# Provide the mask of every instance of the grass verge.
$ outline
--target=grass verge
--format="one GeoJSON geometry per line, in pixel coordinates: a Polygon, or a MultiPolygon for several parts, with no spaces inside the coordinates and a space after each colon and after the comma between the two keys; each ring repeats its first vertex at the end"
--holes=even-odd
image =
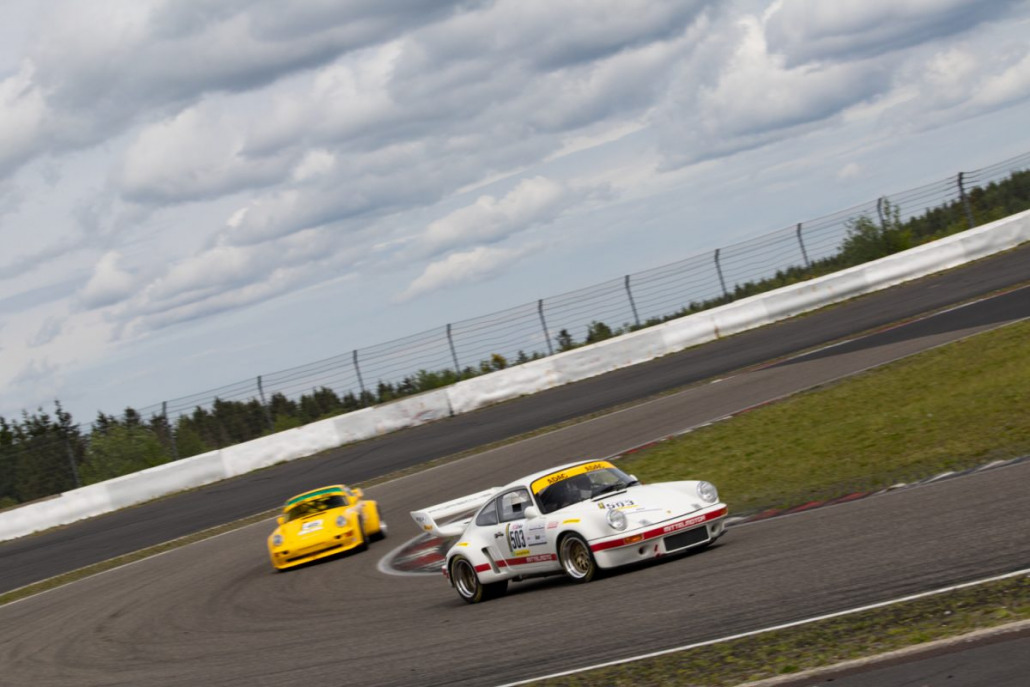
{"type": "Polygon", "coordinates": [[[720,687],[795,673],[951,637],[1030,618],[1030,577],[1023,575],[848,615],[608,667],[530,683],[542,687],[580,687],[588,685],[631,686],[693,686],[720,687]]]}
{"type": "Polygon", "coordinates": [[[922,479],[945,471],[967,469],[995,460],[1030,455],[1030,321],[1023,321],[941,347],[772,404],[658,444],[624,459],[619,466],[646,482],[703,478],[717,484],[723,499],[738,513],[776,507],[781,508],[922,479]]]}

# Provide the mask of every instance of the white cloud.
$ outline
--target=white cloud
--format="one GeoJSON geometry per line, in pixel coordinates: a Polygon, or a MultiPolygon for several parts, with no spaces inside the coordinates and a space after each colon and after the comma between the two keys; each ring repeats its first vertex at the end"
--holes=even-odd
{"type": "Polygon", "coordinates": [[[1030,48],[1025,44],[993,44],[989,39],[955,45],[932,53],[922,59],[914,59],[897,77],[897,90],[908,95],[884,112],[884,120],[900,130],[924,130],[977,116],[1030,100],[1030,48]]]}
{"type": "Polygon", "coordinates": [[[854,162],[850,162],[837,171],[836,175],[838,179],[847,181],[859,178],[865,173],[862,166],[854,162]]]}
{"type": "Polygon", "coordinates": [[[423,271],[398,297],[401,302],[441,289],[481,282],[497,276],[515,263],[540,248],[537,246],[526,246],[519,248],[506,248],[487,246],[481,246],[470,250],[451,254],[441,260],[429,264],[423,271]]]}
{"type": "Polygon", "coordinates": [[[122,256],[116,250],[103,255],[96,265],[93,274],[83,290],[79,299],[82,305],[88,309],[102,308],[119,302],[127,298],[132,292],[135,286],[135,277],[118,266],[122,256]]]}
{"type": "MultiPolygon", "coordinates": [[[[734,195],[754,180],[756,197],[786,197],[808,183],[813,169],[834,189],[869,187],[898,168],[881,163],[884,153],[951,124],[973,133],[933,152],[952,165],[966,145],[980,153],[976,117],[1021,112],[1030,95],[1027,1],[889,0],[781,1],[483,0],[326,3],[297,0],[31,2],[11,0],[36,18],[2,34],[24,34],[0,65],[0,231],[11,250],[0,262],[7,375],[45,354],[54,373],[127,353],[173,334],[184,347],[204,348],[198,332],[246,321],[250,327],[220,334],[269,341],[264,316],[316,293],[332,294],[344,328],[305,343],[314,352],[319,340],[404,335],[403,326],[433,326],[431,310],[410,301],[432,292],[453,317],[489,302],[480,295],[518,280],[513,264],[534,275],[559,247],[584,258],[535,280],[532,288],[579,288],[599,277],[691,252],[699,243],[695,220],[730,222],[743,211],[734,195]],[[395,289],[402,291],[397,317],[382,315],[395,289]],[[382,320],[361,328],[374,309],[382,320]]],[[[793,212],[802,213],[813,197],[801,195],[793,212]]]]}
{"type": "Polygon", "coordinates": [[[663,138],[663,149],[671,165],[675,166],[730,154],[804,132],[835,117],[853,105],[875,97],[887,87],[887,73],[875,64],[862,62],[839,65],[815,65],[789,66],[783,56],[770,53],[761,24],[755,16],[735,18],[733,26],[723,26],[701,42],[690,59],[703,67],[684,70],[672,85],[656,116],[663,138]]]}
{"type": "Polygon", "coordinates": [[[130,200],[151,203],[172,203],[210,198],[244,189],[259,188],[280,179],[289,172],[289,160],[273,157],[248,155],[245,149],[246,133],[240,129],[240,122],[217,116],[204,116],[198,108],[189,108],[172,119],[144,128],[124,156],[118,175],[122,193],[130,200]]]}
{"type": "Polygon", "coordinates": [[[334,154],[324,149],[317,149],[309,152],[304,157],[295,167],[292,174],[294,180],[302,182],[311,179],[325,176],[331,172],[336,166],[336,158],[334,154]]]}
{"type": "Polygon", "coordinates": [[[523,180],[505,196],[499,199],[488,195],[480,196],[473,204],[455,211],[429,225],[423,241],[433,253],[438,253],[457,246],[497,242],[534,225],[550,223],[571,206],[584,198],[586,190],[573,190],[562,184],[539,176],[523,180]]]}
{"type": "Polygon", "coordinates": [[[994,108],[1011,104],[1025,99],[1030,96],[1030,51],[1027,51],[1019,61],[993,74],[987,75],[978,91],[973,98],[975,105],[985,108],[994,108]]]}
{"type": "Polygon", "coordinates": [[[42,93],[33,80],[33,69],[30,63],[24,61],[19,72],[0,81],[0,178],[14,169],[32,156],[39,141],[45,131],[45,123],[49,113],[42,93]]]}

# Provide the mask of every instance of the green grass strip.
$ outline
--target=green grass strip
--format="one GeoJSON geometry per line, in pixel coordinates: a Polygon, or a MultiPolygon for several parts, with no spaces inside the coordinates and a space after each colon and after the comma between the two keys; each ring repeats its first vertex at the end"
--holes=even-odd
{"type": "Polygon", "coordinates": [[[738,514],[766,508],[787,507],[922,479],[950,470],[961,470],[997,460],[1030,455],[1030,321],[1024,321],[952,343],[734,417],[653,446],[620,461],[620,467],[646,482],[701,478],[716,484],[724,501],[738,514]]]}
{"type": "Polygon", "coordinates": [[[681,687],[722,687],[799,672],[875,655],[936,640],[945,639],[1030,618],[1030,577],[1023,575],[824,620],[608,667],[530,683],[544,687],[580,687],[591,685],[622,687],[676,686],[681,687]]]}

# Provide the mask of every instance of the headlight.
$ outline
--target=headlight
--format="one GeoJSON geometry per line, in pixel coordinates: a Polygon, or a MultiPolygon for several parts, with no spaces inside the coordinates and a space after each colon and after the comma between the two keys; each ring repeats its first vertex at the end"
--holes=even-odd
{"type": "Polygon", "coordinates": [[[698,482],[697,489],[698,496],[704,501],[708,503],[715,503],[718,499],[718,493],[716,487],[712,484],[706,481],[698,482]]]}
{"type": "Polygon", "coordinates": [[[284,540],[281,534],[277,533],[272,536],[272,543],[273,547],[278,547],[282,545],[284,540]]]}
{"type": "Polygon", "coordinates": [[[609,524],[612,528],[620,531],[626,529],[627,525],[627,517],[621,510],[613,509],[608,509],[606,517],[609,524]]]}
{"type": "Polygon", "coordinates": [[[336,518],[336,525],[338,528],[342,528],[346,525],[347,521],[345,515],[341,515],[336,518]]]}

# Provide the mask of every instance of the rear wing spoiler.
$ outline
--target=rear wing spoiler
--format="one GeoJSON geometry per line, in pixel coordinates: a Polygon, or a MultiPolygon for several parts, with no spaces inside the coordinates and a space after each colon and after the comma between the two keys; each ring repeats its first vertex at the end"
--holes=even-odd
{"type": "Polygon", "coordinates": [[[443,538],[455,537],[463,532],[468,522],[468,518],[440,525],[439,521],[446,518],[468,513],[478,508],[499,492],[502,487],[495,487],[487,490],[459,498],[423,509],[411,512],[411,516],[422,530],[443,538]]]}

